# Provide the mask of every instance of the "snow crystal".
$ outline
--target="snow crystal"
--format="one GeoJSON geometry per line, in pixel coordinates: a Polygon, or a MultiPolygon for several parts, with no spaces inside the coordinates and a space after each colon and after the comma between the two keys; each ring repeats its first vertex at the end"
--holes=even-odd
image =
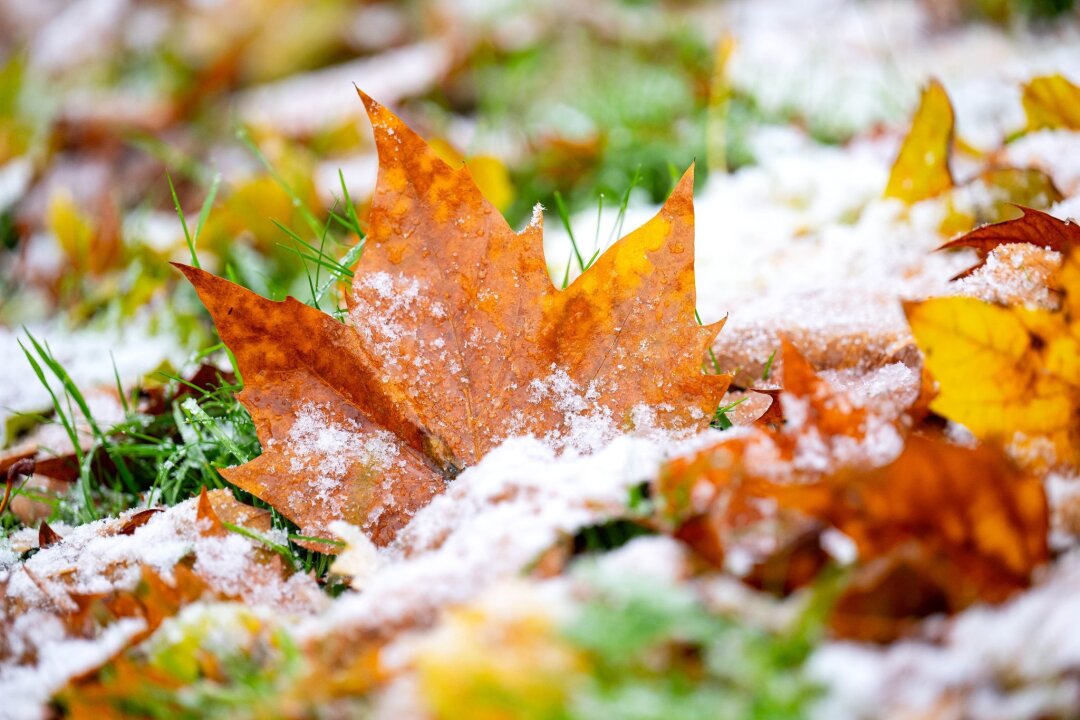
{"type": "Polygon", "coordinates": [[[609,442],[618,432],[610,410],[594,402],[601,394],[592,383],[584,392],[565,370],[552,365],[550,374],[543,378],[533,379],[529,385],[529,401],[537,405],[544,403],[553,405],[562,416],[562,429],[554,429],[544,436],[544,440],[554,447],[560,449],[568,447],[583,453],[594,451],[609,442]]]}
{"type": "Polygon", "coordinates": [[[971,296],[988,302],[1006,305],[1024,305],[1032,308],[1055,309],[1059,298],[1050,290],[1049,282],[1062,263],[1062,257],[1060,253],[1043,249],[1026,243],[1004,245],[992,250],[987,256],[985,266],[954,284],[953,289],[956,294],[971,296]]]}

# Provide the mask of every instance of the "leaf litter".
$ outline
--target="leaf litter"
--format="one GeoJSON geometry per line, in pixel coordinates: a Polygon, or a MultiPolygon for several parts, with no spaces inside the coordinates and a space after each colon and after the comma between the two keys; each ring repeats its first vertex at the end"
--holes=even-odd
{"type": "MultiPolygon", "coordinates": [[[[471,429],[433,416],[459,417],[461,406],[443,401],[403,419],[369,405],[360,413],[342,412],[340,394],[312,390],[299,402],[260,398],[290,420],[261,433],[265,453],[285,452],[275,474],[299,476],[303,500],[274,494],[265,498],[280,510],[317,498],[328,515],[302,528],[342,539],[362,557],[340,569],[362,589],[330,604],[301,572],[290,575],[267,545],[214,523],[194,500],[155,514],[125,536],[121,520],[54,529],[62,538],[23,560],[20,547],[33,551],[39,533],[16,534],[0,556],[22,603],[33,597],[44,624],[61,622],[65,597],[133,590],[146,563],[172,588],[187,567],[220,597],[259,592],[261,604],[308,598],[283,610],[298,614],[295,633],[310,661],[332,678],[326,701],[391,680],[393,687],[411,689],[413,708],[444,707],[437,656],[409,648],[410,636],[434,625],[443,635],[502,622],[525,633],[527,674],[560,623],[559,612],[516,601],[497,584],[525,570],[563,537],[602,520],[635,515],[626,499],[680,462],[723,457],[740,462],[747,478],[767,470],[768,493],[784,499],[780,504],[749,502],[739,521],[775,523],[765,534],[710,539],[681,532],[678,553],[642,554],[644,564],[677,564],[688,546],[706,560],[719,546],[719,565],[753,585],[789,598],[765,605],[772,621],[799,598],[792,557],[847,565],[855,575],[835,612],[880,611],[881,587],[915,576],[945,589],[946,603],[885,610],[886,635],[908,638],[881,649],[831,640],[820,646],[808,663],[811,674],[830,689],[818,711],[826,717],[864,717],[872,709],[989,715],[1004,704],[1018,714],[1068,712],[1073,671],[1070,554],[1040,570],[1050,521],[1063,548],[1076,543],[1061,515],[1076,465],[1043,424],[1027,428],[1052,467],[1049,521],[1038,472],[1016,468],[993,447],[999,439],[948,409],[949,375],[922,361],[927,345],[903,314],[928,303],[982,303],[1027,320],[1029,334],[1071,325],[1061,290],[1066,255],[1007,244],[990,250],[985,265],[961,281],[949,280],[978,260],[971,252],[931,253],[947,239],[941,229],[960,203],[970,218],[985,200],[961,186],[909,206],[879,198],[898,137],[856,142],[848,148],[817,148],[796,132],[780,131],[766,141],[819,152],[822,161],[875,178],[854,202],[815,197],[806,212],[785,201],[757,227],[737,233],[746,246],[733,254],[713,247],[711,226],[698,231],[698,280],[708,272],[726,282],[702,284],[703,317],[733,316],[712,351],[738,387],[774,398],[775,409],[723,433],[706,429],[690,437],[618,436],[629,427],[672,426],[673,411],[629,405],[593,424],[591,389],[567,372],[530,373],[520,392],[526,409],[541,397],[558,426],[505,426],[487,434],[483,453],[471,429]],[[382,516],[350,514],[349,504],[335,505],[359,455],[370,471],[395,465],[406,451],[443,486],[402,507],[384,501],[371,507],[401,514],[372,547],[331,521],[346,517],[370,533],[382,516]],[[946,620],[932,612],[961,610],[977,596],[997,602],[1033,581],[1037,586],[994,608],[978,605],[946,620]],[[985,464],[985,486],[954,467],[985,464]],[[963,501],[938,502],[934,493],[968,493],[963,501]],[[250,573],[256,588],[235,582],[252,567],[273,569],[250,573]],[[83,563],[106,573],[102,582],[79,570],[83,563]],[[769,559],[785,556],[780,584],[769,559]],[[507,609],[517,603],[526,621],[522,627],[507,609]],[[123,548],[122,536],[153,541],[123,548]],[[407,428],[424,428],[404,444],[407,428]]],[[[407,347],[430,341],[414,329],[418,317],[435,324],[446,311],[396,270],[402,246],[389,242],[383,269],[357,278],[350,320],[367,341],[391,350],[370,371],[401,383],[400,399],[419,396],[429,388],[404,372],[462,375],[468,366],[439,356],[439,368],[425,367],[407,347]]],[[[42,658],[68,655],[22,709],[28,715],[71,675],[94,669],[146,629],[145,621],[120,618],[99,632],[104,643],[92,647],[62,628],[53,639],[38,638],[42,658]]],[[[782,148],[773,167],[749,168],[706,188],[706,206],[734,203],[739,215],[777,202],[766,182],[799,184],[782,148]]],[[[544,580],[525,578],[526,593],[588,593],[591,586],[580,578],[544,580]]],[[[684,497],[719,520],[732,508],[692,489],[684,497]]],[[[577,654],[557,645],[550,668],[572,675],[577,654]]],[[[127,654],[112,665],[138,677],[144,658],[127,654]]],[[[1049,349],[1058,332],[1035,354],[1070,379],[1049,349]]],[[[33,679],[32,665],[5,667],[2,677],[33,679]]],[[[248,532],[282,542],[261,519],[248,532]]],[[[82,686],[92,698],[109,673],[82,686]]],[[[1046,164],[1044,168],[1067,194],[1073,188],[1046,164]]],[[[332,334],[342,326],[330,318],[314,323],[332,334]]],[[[679,576],[717,579],[690,566],[679,576]]],[[[631,541],[628,551],[665,538],[631,541]]],[[[491,654],[516,648],[495,642],[491,654]]],[[[692,424],[701,430],[710,410],[692,424]]],[[[375,473],[360,472],[366,488],[375,473]]],[[[833,617],[834,632],[849,634],[833,617]]]]}

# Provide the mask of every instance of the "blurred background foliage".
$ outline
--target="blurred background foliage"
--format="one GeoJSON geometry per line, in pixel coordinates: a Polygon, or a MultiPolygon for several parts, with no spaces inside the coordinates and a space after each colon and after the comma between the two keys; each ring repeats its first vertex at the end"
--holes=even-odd
{"type": "MultiPolygon", "coordinates": [[[[730,85],[725,68],[733,40],[724,33],[724,2],[701,0],[601,0],[591,2],[525,0],[366,2],[327,0],[146,1],[118,0],[0,0],[0,327],[65,313],[78,324],[97,317],[124,317],[172,292],[175,279],[164,260],[191,258],[174,207],[179,203],[191,227],[210,196],[197,244],[203,263],[271,296],[304,295],[318,258],[335,263],[359,239],[329,221],[343,201],[342,181],[361,213],[371,191],[375,165],[369,132],[350,87],[352,82],[398,110],[452,162],[469,161],[482,188],[515,226],[523,225],[535,203],[570,213],[620,202],[631,191],[638,200],[659,202],[689,163],[696,162],[698,180],[754,162],[745,139],[747,129],[770,121],[801,121],[794,109],[767,110],[753,93],[730,85]]],[[[927,0],[941,29],[960,22],[1045,23],[1075,10],[1071,0],[927,0]]],[[[848,132],[806,118],[806,128],[826,142],[843,142],[848,132]]]]}

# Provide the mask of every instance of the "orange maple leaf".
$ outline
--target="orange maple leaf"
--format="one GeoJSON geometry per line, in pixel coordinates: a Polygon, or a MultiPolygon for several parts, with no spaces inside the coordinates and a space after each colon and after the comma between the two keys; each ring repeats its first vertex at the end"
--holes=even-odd
{"type": "Polygon", "coordinates": [[[252,414],[264,449],[260,458],[223,473],[232,483],[273,505],[309,535],[327,537],[329,522],[342,519],[360,526],[379,544],[387,544],[415,510],[507,436],[533,434],[565,447],[604,429],[629,430],[644,423],[670,429],[704,429],[730,382],[728,375],[704,375],[701,361],[723,322],[703,327],[695,323],[692,169],[685,174],[660,212],[642,227],[618,241],[566,290],[555,289],[546,270],[539,217],[520,233],[513,232],[499,212],[482,196],[466,167],[452,169],[394,114],[361,93],[373,126],[380,164],[363,258],[356,269],[346,325],[293,299],[273,303],[209,273],[182,265],[236,358],[246,386],[240,398],[252,414]]]}

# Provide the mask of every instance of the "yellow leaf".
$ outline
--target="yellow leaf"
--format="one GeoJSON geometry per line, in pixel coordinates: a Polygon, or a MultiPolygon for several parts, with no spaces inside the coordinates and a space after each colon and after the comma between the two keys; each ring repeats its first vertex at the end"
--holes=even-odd
{"type": "Polygon", "coordinates": [[[942,85],[936,81],[931,81],[930,85],[924,90],[910,130],[893,165],[884,196],[901,200],[909,204],[936,196],[952,188],[954,184],[949,165],[949,160],[954,132],[954,113],[949,99],[942,85]]]}
{"type": "Polygon", "coordinates": [[[1034,78],[1023,87],[1022,102],[1028,121],[1028,130],[1051,129],[1080,130],[1080,87],[1072,83],[1061,74],[1034,78]]]}
{"type": "Polygon", "coordinates": [[[1053,311],[1003,307],[967,297],[946,297],[908,304],[905,309],[916,341],[925,356],[926,367],[941,387],[930,407],[934,412],[963,425],[982,440],[992,439],[1013,445],[1014,450],[1053,451],[1054,458],[1020,458],[1033,464],[1043,461],[1077,464],[1080,454],[1080,325],[1073,318],[1075,300],[1080,294],[1080,258],[1076,250],[1056,277],[1065,296],[1060,309],[1053,311]]]}
{"type": "Polygon", "coordinates": [[[514,199],[515,195],[506,167],[498,158],[488,155],[476,155],[466,159],[455,147],[445,140],[435,139],[428,144],[439,158],[451,166],[457,167],[463,164],[467,165],[471,176],[483,196],[501,212],[505,211],[514,199]]]}
{"type": "Polygon", "coordinates": [[[45,220],[46,227],[53,233],[65,254],[76,268],[85,268],[95,230],[91,221],[76,204],[71,194],[65,189],[59,189],[51,194],[45,220]]]}

